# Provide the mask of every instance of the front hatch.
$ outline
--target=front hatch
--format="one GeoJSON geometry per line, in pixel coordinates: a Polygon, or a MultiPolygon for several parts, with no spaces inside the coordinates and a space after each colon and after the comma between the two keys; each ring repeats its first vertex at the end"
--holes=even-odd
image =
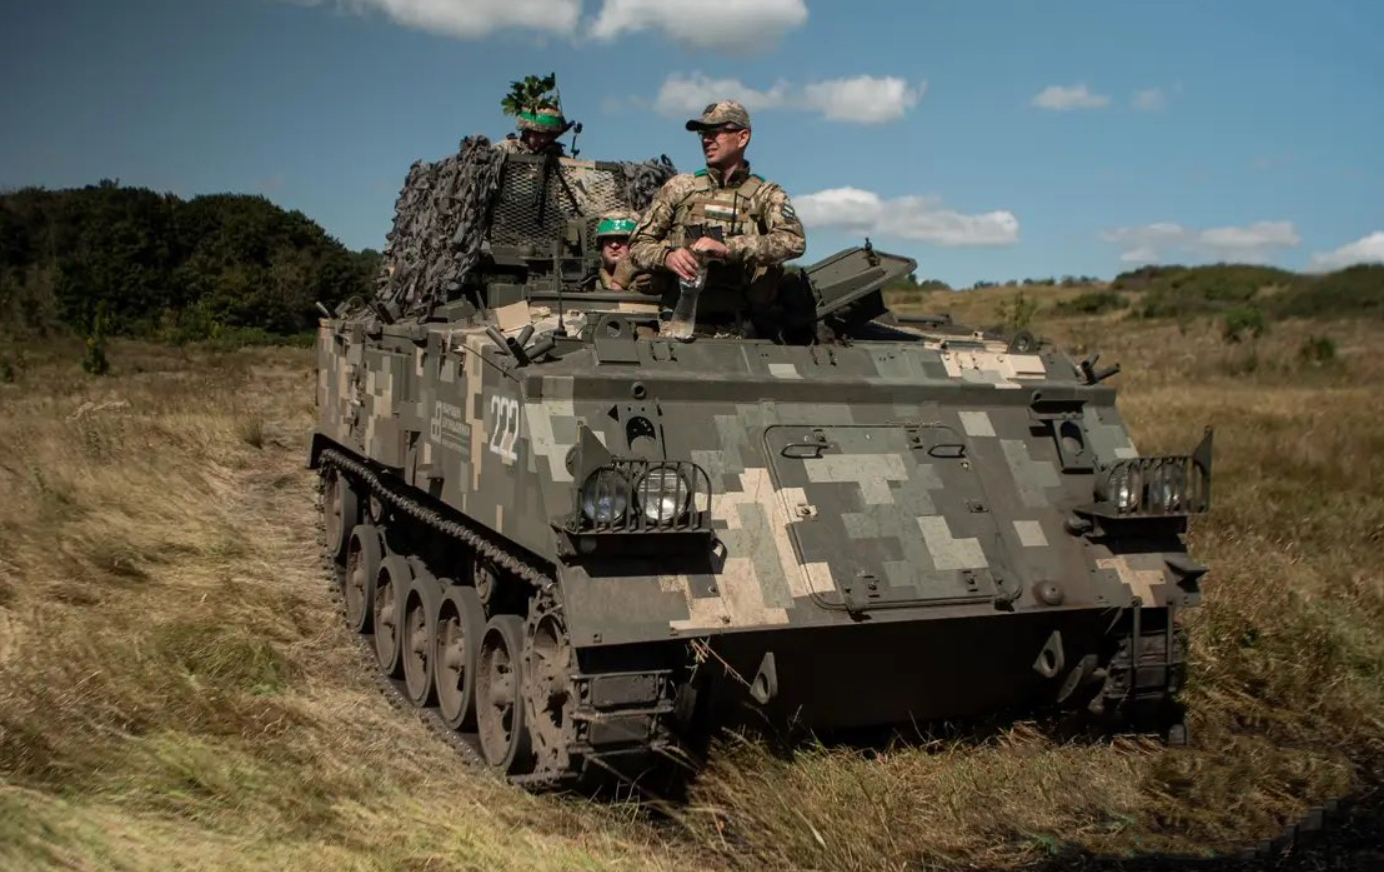
{"type": "Polygon", "coordinates": [[[940,424],[899,426],[838,425],[817,426],[777,425],[765,429],[764,442],[780,498],[784,500],[791,538],[805,572],[813,579],[814,597],[822,606],[862,612],[877,608],[984,601],[996,597],[995,580],[1002,552],[998,530],[967,451],[966,441],[951,428],[940,424]],[[823,569],[829,569],[833,585],[823,585],[823,569]]]}

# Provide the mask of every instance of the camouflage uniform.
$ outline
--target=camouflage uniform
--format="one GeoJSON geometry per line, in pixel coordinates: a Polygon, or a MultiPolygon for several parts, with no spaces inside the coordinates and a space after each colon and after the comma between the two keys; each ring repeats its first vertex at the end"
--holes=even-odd
{"type": "MultiPolygon", "coordinates": [[[[708,260],[707,281],[699,302],[697,318],[723,316],[740,311],[746,299],[753,306],[770,301],[782,273],[781,264],[805,252],[805,232],[785,192],[778,185],[750,172],[749,162],[742,160],[728,179],[721,179],[719,170],[710,167],[670,179],[656,195],[630,240],[630,257],[640,268],[666,271],[665,257],[679,247],[690,245],[702,234],[698,227],[718,228],[729,251],[726,261],[708,260]]],[[[701,117],[687,122],[688,131],[706,125],[733,123],[749,129],[749,114],[735,101],[724,101],[708,106],[701,117]]]]}
{"type": "Polygon", "coordinates": [[[519,137],[511,135],[497,142],[495,146],[503,151],[520,154],[554,154],[560,157],[565,155],[563,144],[555,140],[544,149],[540,151],[534,151],[519,137]]]}

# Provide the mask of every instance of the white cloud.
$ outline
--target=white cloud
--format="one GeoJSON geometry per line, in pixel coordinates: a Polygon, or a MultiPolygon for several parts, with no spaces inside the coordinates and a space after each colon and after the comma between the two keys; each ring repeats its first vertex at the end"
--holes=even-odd
{"type": "Polygon", "coordinates": [[[809,15],[803,0],[702,0],[692,3],[669,0],[605,0],[589,31],[597,39],[608,40],[626,34],[652,30],[690,48],[745,54],[773,46],[784,33],[803,24],[809,15]]]}
{"type": "Polygon", "coordinates": [[[329,3],[359,14],[379,13],[401,25],[446,36],[465,39],[483,38],[506,28],[525,29],[560,35],[575,33],[581,9],[581,0],[287,0],[304,5],[318,5],[329,3]]]}
{"type": "Polygon", "coordinates": [[[1366,263],[1384,263],[1384,231],[1376,231],[1354,242],[1342,246],[1332,251],[1314,254],[1311,260],[1310,268],[1315,271],[1328,271],[1345,268],[1352,265],[1366,263]]]}
{"type": "Polygon", "coordinates": [[[1131,102],[1133,108],[1140,111],[1160,111],[1166,107],[1166,96],[1161,88],[1155,87],[1147,89],[1136,91],[1131,102]]]}
{"type": "Polygon", "coordinates": [[[699,72],[687,76],[672,74],[664,80],[653,103],[655,110],[669,117],[692,117],[701,112],[707,104],[724,99],[740,100],[751,114],[765,109],[787,109],[817,112],[829,120],[862,123],[881,123],[899,119],[921,99],[927,88],[925,80],[912,87],[902,78],[861,76],[808,83],[799,88],[781,79],[765,90],[753,88],[734,78],[712,79],[699,72]]]}
{"type": "Polygon", "coordinates": [[[910,87],[906,80],[896,77],[877,78],[866,75],[811,83],[803,87],[803,104],[822,112],[826,119],[867,123],[878,123],[899,119],[920,100],[926,89],[926,81],[922,82],[916,87],[910,87]]]}
{"type": "Polygon", "coordinates": [[[1245,226],[1225,226],[1197,230],[1174,223],[1165,222],[1133,227],[1124,227],[1102,232],[1100,237],[1123,247],[1121,260],[1130,263],[1156,263],[1172,259],[1250,263],[1264,263],[1277,251],[1298,246],[1301,239],[1292,223],[1281,221],[1261,221],[1245,226]]]}
{"type": "Polygon", "coordinates": [[[1110,101],[1108,96],[1091,93],[1084,83],[1073,86],[1050,85],[1032,98],[1031,105],[1040,108],[1060,111],[1105,108],[1110,101]]]}
{"type": "Polygon", "coordinates": [[[668,76],[662,84],[653,104],[656,111],[667,116],[691,117],[700,113],[707,104],[725,99],[739,100],[750,113],[764,109],[783,108],[788,105],[790,87],[786,81],[779,81],[767,90],[759,90],[745,85],[738,78],[711,79],[698,72],[686,78],[675,74],[668,76]]]}
{"type": "Polygon", "coordinates": [[[905,196],[887,200],[870,191],[849,187],[831,189],[793,198],[796,211],[805,225],[811,228],[830,228],[857,234],[888,236],[925,242],[945,247],[992,247],[1010,245],[1018,241],[1019,221],[1008,210],[969,215],[943,208],[938,197],[905,196]]]}

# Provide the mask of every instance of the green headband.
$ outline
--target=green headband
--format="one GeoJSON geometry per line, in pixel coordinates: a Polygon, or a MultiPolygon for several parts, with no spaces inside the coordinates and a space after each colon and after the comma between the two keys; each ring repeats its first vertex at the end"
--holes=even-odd
{"type": "Polygon", "coordinates": [[[532,126],[528,129],[537,129],[544,130],[548,129],[559,130],[564,127],[565,121],[561,116],[526,112],[521,112],[518,116],[520,121],[532,126]]]}
{"type": "Polygon", "coordinates": [[[636,224],[633,220],[625,219],[604,219],[598,225],[596,233],[597,238],[609,235],[622,235],[627,236],[633,234],[636,224]]]}

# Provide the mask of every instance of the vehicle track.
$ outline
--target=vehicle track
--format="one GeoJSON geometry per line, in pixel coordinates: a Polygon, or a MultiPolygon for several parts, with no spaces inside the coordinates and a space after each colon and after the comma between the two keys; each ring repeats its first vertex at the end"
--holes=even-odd
{"type": "MultiPolygon", "coordinates": [[[[1317,805],[1276,835],[1239,850],[1210,858],[1197,855],[1148,855],[1137,857],[1103,857],[1081,850],[1064,851],[1060,855],[1023,867],[1032,872],[1055,872],[1072,869],[1140,871],[1191,867],[1200,870],[1291,869],[1384,871],[1384,851],[1371,850],[1384,845],[1384,791],[1377,770],[1373,772],[1365,789],[1356,795],[1332,797],[1317,805]]],[[[329,594],[344,625],[347,615],[342,586],[345,570],[329,553],[323,509],[324,470],[335,465],[370,487],[372,495],[388,500],[395,508],[478,551],[543,592],[556,591],[556,581],[525,558],[482,534],[388,488],[370,468],[333,449],[323,450],[317,485],[318,519],[317,528],[322,567],[328,582],[329,594]]],[[[404,679],[385,676],[378,667],[371,634],[353,634],[362,668],[368,670],[380,691],[394,708],[414,714],[444,743],[453,749],[468,768],[499,783],[506,782],[537,793],[570,787],[575,780],[572,773],[506,775],[485,762],[477,732],[462,732],[447,725],[435,707],[416,707],[406,695],[404,679]]],[[[626,782],[630,789],[651,801],[641,805],[662,819],[665,797],[645,790],[638,783],[626,782]]]]}
{"type": "MultiPolygon", "coordinates": [[[[676,767],[679,751],[668,722],[672,714],[671,702],[636,711],[652,721],[646,749],[631,749],[628,743],[614,751],[594,748],[568,729],[566,746],[560,757],[565,769],[506,775],[486,761],[477,731],[462,731],[449,726],[435,706],[418,707],[407,696],[405,679],[387,676],[378,668],[372,633],[356,634],[357,650],[385,697],[396,708],[413,712],[464,760],[467,766],[535,793],[571,787],[582,781],[615,782],[653,803],[663,802],[664,794],[630,778],[631,760],[642,761],[645,769],[660,762],[676,767]]],[[[395,509],[479,553],[533,588],[533,602],[543,604],[548,611],[562,613],[555,579],[530,560],[479,531],[448,518],[387,486],[371,468],[335,449],[325,449],[319,456],[320,466],[317,491],[321,563],[329,583],[329,590],[343,623],[347,623],[347,605],[341,590],[346,570],[330,553],[323,513],[325,472],[332,467],[347,473],[357,486],[368,487],[370,496],[386,501],[395,509]]],[[[630,710],[617,707],[601,707],[584,699],[587,695],[574,692],[577,702],[569,713],[571,720],[595,724],[609,717],[629,716],[630,710]]],[[[573,672],[569,676],[574,687],[599,676],[573,672]]]]}

